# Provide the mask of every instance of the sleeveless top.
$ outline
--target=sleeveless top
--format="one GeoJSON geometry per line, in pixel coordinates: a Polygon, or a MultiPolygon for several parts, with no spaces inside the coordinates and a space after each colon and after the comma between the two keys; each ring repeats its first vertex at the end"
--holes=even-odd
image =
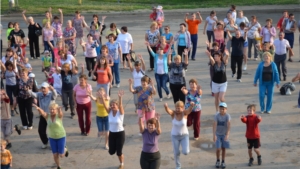
{"type": "Polygon", "coordinates": [[[182,120],[178,121],[175,116],[175,114],[173,119],[172,122],[172,126],[171,135],[177,136],[178,135],[187,135],[189,134],[187,126],[187,120],[188,119],[184,118],[184,114],[182,112],[183,118],[182,116],[182,120]]]}
{"type": "Polygon", "coordinates": [[[121,114],[118,110],[115,116],[113,116],[113,114],[112,109],[109,114],[109,118],[108,116],[109,122],[109,131],[112,132],[119,132],[124,131],[123,122],[124,118],[124,114],[121,114]]]}
{"type": "Polygon", "coordinates": [[[55,139],[59,139],[65,137],[66,137],[66,133],[64,128],[63,125],[62,119],[58,117],[58,114],[55,115],[55,119],[52,123],[51,116],[49,113],[47,120],[48,133],[49,137],[50,138],[55,139]]]}
{"type": "MultiPolygon", "coordinates": [[[[97,110],[97,114],[95,114],[99,117],[107,117],[108,115],[108,114],[104,106],[104,104],[100,103],[99,103],[98,99],[96,102],[97,110]]],[[[107,101],[109,100],[105,101],[106,105],[109,101],[107,101]]]]}
{"type": "Polygon", "coordinates": [[[144,74],[142,69],[141,68],[139,72],[138,73],[134,67],[132,74],[134,80],[133,81],[133,86],[134,88],[140,86],[141,86],[141,79],[145,74],[145,72],[144,74]]]}
{"type": "Polygon", "coordinates": [[[214,64],[213,69],[213,77],[212,81],[215,83],[218,83],[219,84],[227,82],[226,71],[226,64],[225,66],[224,62],[221,62],[221,66],[219,67],[217,63],[214,64]]]}

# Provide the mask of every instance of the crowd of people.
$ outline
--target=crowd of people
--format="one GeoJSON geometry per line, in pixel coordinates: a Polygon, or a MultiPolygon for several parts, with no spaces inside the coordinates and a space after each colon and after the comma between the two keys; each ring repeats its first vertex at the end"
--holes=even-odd
{"type": "MultiPolygon", "coordinates": [[[[199,12],[185,15],[183,22],[179,24],[179,31],[172,34],[169,26],[164,26],[164,14],[162,6],[154,6],[153,11],[150,15],[151,24],[145,35],[145,47],[149,54],[149,65],[148,74],[153,72],[155,80],[146,75],[146,63],[141,55],[135,56],[134,51],[133,39],[126,25],[118,29],[115,23],[111,23],[107,30],[104,23],[107,16],[102,16],[101,23],[98,15],[93,15],[91,25],[87,24],[85,17],[81,15],[80,11],[76,11],[74,17],[64,23],[63,9],[58,9],[59,15],[53,17],[51,8],[46,12],[42,24],[35,22],[33,17],[26,17],[26,11],[22,11],[22,16],[28,27],[28,39],[17,22],[9,22],[7,32],[7,49],[0,62],[1,70],[1,129],[2,133],[1,150],[1,168],[10,168],[12,164],[12,155],[8,149],[12,147],[10,136],[15,129],[20,135],[22,130],[33,130],[33,107],[40,113],[38,132],[44,149],[50,145],[57,168],[61,169],[60,158],[69,154],[66,144],[66,131],[63,124],[64,111],[70,110],[70,116],[72,120],[77,113],[81,136],[86,136],[90,135],[92,102],[97,106],[96,121],[98,132],[98,137],[105,137],[104,148],[112,155],[116,154],[120,163],[119,169],[124,168],[124,155],[122,151],[125,140],[125,130],[123,125],[125,112],[122,101],[125,91],[119,90],[117,99],[111,99],[111,89],[120,87],[120,69],[129,69],[132,76],[128,81],[128,89],[133,95],[135,108],[138,118],[139,131],[143,139],[143,146],[140,158],[140,165],[142,169],[160,169],[160,154],[158,146],[159,136],[162,132],[160,124],[160,114],[155,111],[154,97],[158,92],[158,101],[173,98],[175,110],[170,109],[167,103],[164,104],[165,111],[172,117],[172,125],[171,136],[176,169],[182,168],[180,161],[180,145],[183,154],[187,155],[190,151],[188,127],[193,125],[193,138],[198,141],[200,134],[200,127],[202,87],[195,78],[186,79],[189,61],[197,61],[198,25],[205,21],[203,33],[207,35],[207,50],[202,52],[208,56],[211,81],[211,93],[215,100],[215,106],[216,112],[213,125],[213,140],[216,146],[216,168],[226,168],[225,159],[226,149],[230,147],[229,139],[231,118],[227,111],[225,95],[228,86],[227,81],[226,68],[230,59],[232,74],[233,79],[236,75],[237,82],[242,82],[242,71],[247,70],[247,60],[253,58],[259,61],[253,81],[254,86],[259,86],[259,97],[260,113],[271,114],[274,87],[280,88],[280,81],[286,81],[287,77],[286,60],[292,62],[294,38],[294,34],[298,27],[300,33],[300,19],[297,24],[293,14],[283,10],[283,15],[276,26],[272,26],[272,19],[266,19],[266,25],[262,27],[254,14],[249,21],[242,11],[237,11],[235,5],[231,5],[225,19],[218,19],[215,11],[211,11],[209,15],[204,20],[199,12]],[[41,59],[41,69],[45,74],[46,81],[38,85],[29,59],[41,59]],[[76,61],[81,45],[86,66],[76,61]],[[20,114],[22,126],[14,125],[12,121],[12,117],[20,114]],[[40,54],[39,42],[41,36],[44,49],[40,54]],[[97,82],[96,86],[89,85],[89,79],[97,82]],[[55,102],[59,96],[62,100],[62,106],[55,102]],[[30,53],[26,54],[26,45],[29,45],[30,53]],[[164,99],[162,88],[167,95],[164,99]],[[267,95],[267,100],[265,105],[265,95],[267,95]],[[89,33],[84,35],[85,29],[89,33]],[[120,61],[123,67],[119,68],[120,61]]],[[[249,166],[253,165],[254,159],[252,153],[253,147],[257,157],[258,166],[263,163],[259,149],[260,145],[258,124],[263,119],[256,113],[256,105],[248,105],[247,110],[247,115],[243,115],[239,118],[247,127],[246,135],[249,155],[249,166]]],[[[293,82],[300,80],[300,73],[293,78],[293,82]]],[[[300,109],[300,92],[298,105],[300,109]]]]}

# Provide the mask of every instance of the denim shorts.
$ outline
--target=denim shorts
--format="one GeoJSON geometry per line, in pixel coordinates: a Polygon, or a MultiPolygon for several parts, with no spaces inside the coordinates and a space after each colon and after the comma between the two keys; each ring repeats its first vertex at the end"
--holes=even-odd
{"type": "Polygon", "coordinates": [[[248,41],[245,41],[244,43],[244,47],[248,47],[248,41]]]}
{"type": "Polygon", "coordinates": [[[104,117],[102,117],[96,116],[96,121],[99,133],[100,132],[108,132],[109,130],[109,125],[108,116],[104,117]]]}
{"type": "Polygon", "coordinates": [[[225,135],[217,135],[216,134],[217,138],[215,145],[217,149],[224,148],[230,148],[230,143],[227,139],[227,141],[225,141],[225,135]]]}

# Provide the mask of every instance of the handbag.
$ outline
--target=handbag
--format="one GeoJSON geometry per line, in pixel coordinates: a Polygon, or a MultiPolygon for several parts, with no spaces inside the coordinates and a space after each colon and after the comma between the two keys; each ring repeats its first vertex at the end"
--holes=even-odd
{"type": "Polygon", "coordinates": [[[129,55],[130,53],[131,61],[131,62],[135,62],[136,60],[136,55],[134,51],[130,50],[129,55]]]}
{"type": "Polygon", "coordinates": [[[41,36],[42,35],[42,31],[40,30],[36,30],[35,33],[37,36],[41,36]]]}

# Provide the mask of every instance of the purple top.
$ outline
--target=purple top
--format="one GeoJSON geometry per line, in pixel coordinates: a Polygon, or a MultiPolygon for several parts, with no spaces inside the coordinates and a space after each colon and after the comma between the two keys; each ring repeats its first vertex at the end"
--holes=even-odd
{"type": "Polygon", "coordinates": [[[156,131],[154,131],[151,133],[147,130],[149,129],[144,129],[144,132],[142,133],[143,139],[143,146],[142,151],[146,153],[154,153],[159,151],[158,144],[158,140],[159,136],[156,131]]]}

